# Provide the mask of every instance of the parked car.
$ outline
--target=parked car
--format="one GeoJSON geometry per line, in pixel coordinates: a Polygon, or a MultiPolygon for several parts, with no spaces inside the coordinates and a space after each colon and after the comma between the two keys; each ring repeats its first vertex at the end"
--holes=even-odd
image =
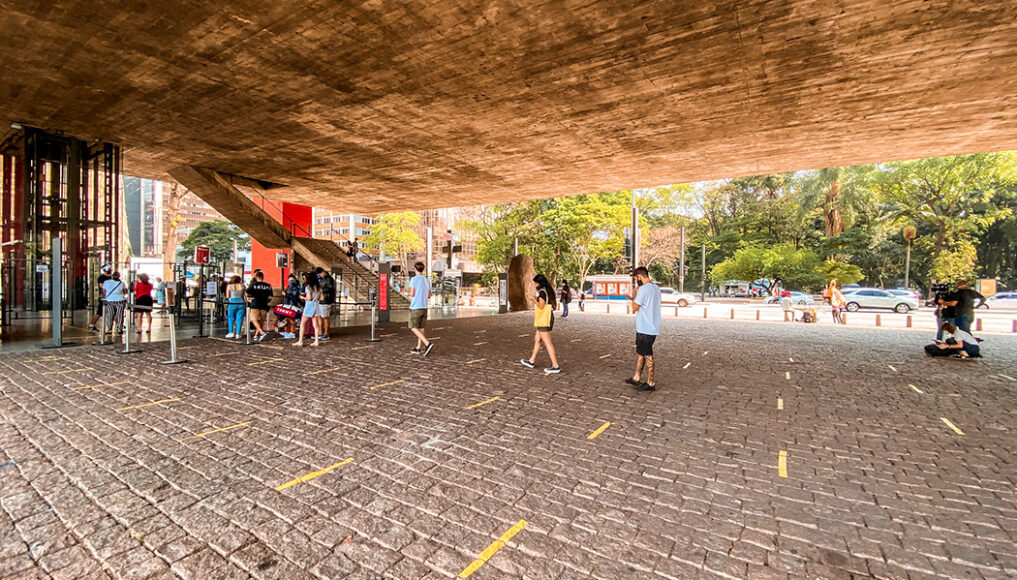
{"type": "MultiPolygon", "coordinates": [[[[791,298],[793,303],[799,305],[811,305],[815,302],[812,296],[796,291],[791,291],[791,298]]],[[[777,295],[768,297],[765,302],[767,304],[780,304],[781,296],[777,295]]]]}
{"type": "Polygon", "coordinates": [[[990,309],[1017,309],[1017,292],[1003,292],[992,295],[986,299],[986,306],[990,309]]]}
{"type": "Polygon", "coordinates": [[[920,294],[916,291],[907,290],[899,289],[891,289],[887,291],[896,296],[910,297],[920,302],[921,300],[920,294]]]}
{"type": "Polygon", "coordinates": [[[665,304],[676,304],[681,307],[686,307],[699,301],[698,297],[694,294],[690,293],[685,293],[679,292],[672,288],[668,287],[661,287],[661,301],[665,304]]]}
{"type": "Polygon", "coordinates": [[[909,296],[897,296],[888,291],[870,288],[859,288],[843,294],[846,302],[845,307],[849,312],[855,312],[861,308],[888,309],[894,310],[900,313],[906,313],[919,307],[919,301],[909,296]]]}

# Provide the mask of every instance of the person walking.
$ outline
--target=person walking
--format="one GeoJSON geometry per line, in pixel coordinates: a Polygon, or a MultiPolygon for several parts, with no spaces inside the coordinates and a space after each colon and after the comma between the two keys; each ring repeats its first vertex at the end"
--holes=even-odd
{"type": "Polygon", "coordinates": [[[246,305],[245,297],[246,289],[243,284],[240,276],[234,274],[227,285],[224,293],[228,299],[226,315],[228,332],[224,338],[240,338],[242,331],[241,327],[243,323],[245,313],[246,305]]]}
{"type": "Polygon", "coordinates": [[[433,351],[433,342],[427,339],[424,331],[428,315],[428,304],[431,287],[428,277],[424,274],[425,264],[419,261],[414,264],[415,274],[410,281],[410,295],[411,299],[409,321],[408,326],[417,338],[416,346],[411,350],[411,354],[421,354],[426,357],[433,351]]]}
{"type": "Polygon", "coordinates": [[[556,353],[551,338],[554,322],[553,312],[555,305],[555,293],[546,277],[542,274],[537,274],[533,279],[537,286],[537,290],[535,298],[534,321],[535,331],[533,351],[529,359],[521,359],[520,363],[529,368],[534,368],[542,343],[547,350],[552,366],[544,369],[546,374],[556,374],[561,372],[556,353]]]}
{"type": "Polygon", "coordinates": [[[836,279],[834,277],[830,282],[827,288],[823,293],[824,298],[828,300],[831,306],[833,321],[836,324],[843,324],[844,320],[841,314],[845,301],[836,279]]]}
{"type": "Polygon", "coordinates": [[[264,281],[264,272],[259,269],[254,272],[254,278],[248,286],[246,290],[246,294],[250,307],[250,317],[256,331],[254,339],[261,342],[267,335],[267,319],[270,302],[273,294],[273,290],[272,286],[264,281]]]}
{"type": "Polygon", "coordinates": [[[146,333],[151,334],[152,319],[153,299],[151,293],[153,289],[153,285],[149,283],[149,279],[148,275],[144,273],[139,273],[136,279],[134,290],[135,298],[135,317],[136,333],[141,334],[142,332],[143,320],[147,317],[148,324],[146,333]]]}
{"type": "Polygon", "coordinates": [[[164,310],[166,307],[166,290],[167,284],[159,277],[155,277],[155,303],[159,306],[160,310],[164,310]]]}
{"type": "Polygon", "coordinates": [[[330,272],[318,266],[316,271],[322,291],[322,300],[319,306],[322,330],[319,340],[328,340],[330,329],[330,318],[332,306],[336,300],[336,283],[335,279],[330,272]]]}
{"type": "Polygon", "coordinates": [[[123,324],[126,305],[127,292],[125,284],[121,281],[119,272],[113,272],[109,278],[103,282],[103,293],[106,303],[104,324],[108,332],[119,334],[123,332],[123,324]]]}
{"type": "Polygon", "coordinates": [[[104,285],[106,281],[110,279],[110,267],[104,265],[101,269],[100,274],[97,278],[98,296],[96,309],[89,325],[88,329],[92,331],[98,331],[96,324],[100,318],[104,316],[105,300],[105,292],[104,285]]]}
{"type": "MultiPolygon", "coordinates": [[[[303,320],[310,320],[313,328],[314,342],[310,345],[316,347],[320,345],[321,325],[321,320],[318,307],[322,298],[322,290],[315,273],[308,272],[304,274],[304,286],[301,297],[304,301],[303,320]]],[[[298,327],[298,340],[292,346],[303,346],[304,336],[303,321],[298,327]]]]}
{"type": "Polygon", "coordinates": [[[562,318],[568,317],[568,307],[571,300],[571,289],[566,279],[565,281],[564,279],[560,297],[563,309],[562,318]]]}
{"type": "Polygon", "coordinates": [[[635,372],[632,378],[625,381],[639,391],[655,391],[655,365],[653,355],[653,345],[660,331],[661,319],[661,292],[659,286],[650,279],[647,267],[638,267],[632,272],[638,289],[632,297],[632,308],[636,315],[636,350],[637,358],[635,372]],[[645,368],[647,380],[643,383],[640,376],[645,368]]]}
{"type": "Polygon", "coordinates": [[[579,299],[578,304],[579,307],[581,312],[584,312],[585,291],[581,291],[579,295],[579,299]]]}
{"type": "Polygon", "coordinates": [[[955,312],[955,326],[966,333],[970,333],[975,314],[975,309],[985,304],[985,297],[978,292],[969,288],[967,280],[960,280],[956,282],[956,291],[954,294],[956,299],[955,312]]]}

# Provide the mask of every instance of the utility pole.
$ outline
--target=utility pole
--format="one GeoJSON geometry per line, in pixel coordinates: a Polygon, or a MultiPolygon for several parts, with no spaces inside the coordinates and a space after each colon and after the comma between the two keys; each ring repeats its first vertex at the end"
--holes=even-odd
{"type": "Polygon", "coordinates": [[[426,244],[426,271],[429,277],[433,264],[433,230],[431,226],[425,226],[426,244]]]}
{"type": "Polygon", "coordinates": [[[704,242],[701,247],[702,268],[701,277],[701,301],[705,301],[706,277],[706,248],[704,242]]]}
{"type": "Polygon", "coordinates": [[[632,241],[631,239],[632,261],[632,269],[639,267],[639,247],[638,216],[636,204],[636,189],[632,189],[631,206],[631,213],[632,217],[631,229],[632,241]]]}
{"type": "Polygon", "coordinates": [[[679,292],[684,292],[685,272],[685,228],[683,225],[680,229],[680,234],[681,238],[680,243],[680,262],[679,285],[679,292]]]}

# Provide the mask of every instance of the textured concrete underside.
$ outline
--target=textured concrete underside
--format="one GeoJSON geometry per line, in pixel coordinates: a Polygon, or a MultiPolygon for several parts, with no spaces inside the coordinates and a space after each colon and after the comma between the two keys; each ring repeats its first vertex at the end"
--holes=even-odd
{"type": "Polygon", "coordinates": [[[171,167],[185,163],[290,186],[268,192],[275,199],[360,211],[446,206],[580,193],[787,170],[1017,147],[1017,4],[1009,0],[831,0],[733,1],[563,0],[556,1],[372,0],[359,2],[231,0],[88,2],[81,0],[25,2],[0,1],[0,139],[10,135],[10,120],[120,142],[127,148],[127,172],[165,179],[171,167]]]}

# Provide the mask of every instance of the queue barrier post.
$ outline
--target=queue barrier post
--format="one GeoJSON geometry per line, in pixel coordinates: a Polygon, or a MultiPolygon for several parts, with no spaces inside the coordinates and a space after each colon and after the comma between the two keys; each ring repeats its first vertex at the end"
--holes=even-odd
{"type": "Polygon", "coordinates": [[[371,300],[371,338],[366,341],[371,342],[381,342],[381,338],[376,338],[375,333],[375,325],[377,309],[376,308],[376,301],[371,300]]]}
{"type": "Polygon", "coordinates": [[[189,362],[185,359],[178,359],[177,356],[176,331],[176,326],[174,318],[174,314],[171,310],[169,313],[170,319],[170,353],[171,357],[169,361],[164,361],[160,364],[179,364],[189,362]]]}
{"type": "Polygon", "coordinates": [[[134,312],[133,295],[132,293],[132,300],[128,302],[124,309],[125,315],[128,318],[124,335],[124,350],[116,353],[122,355],[139,353],[143,351],[140,349],[131,350],[130,338],[133,333],[134,312]]]}
{"type": "Polygon", "coordinates": [[[108,306],[105,300],[101,300],[102,310],[102,315],[100,319],[100,341],[93,343],[96,346],[103,346],[113,344],[113,340],[107,340],[107,321],[106,323],[108,306]]]}

